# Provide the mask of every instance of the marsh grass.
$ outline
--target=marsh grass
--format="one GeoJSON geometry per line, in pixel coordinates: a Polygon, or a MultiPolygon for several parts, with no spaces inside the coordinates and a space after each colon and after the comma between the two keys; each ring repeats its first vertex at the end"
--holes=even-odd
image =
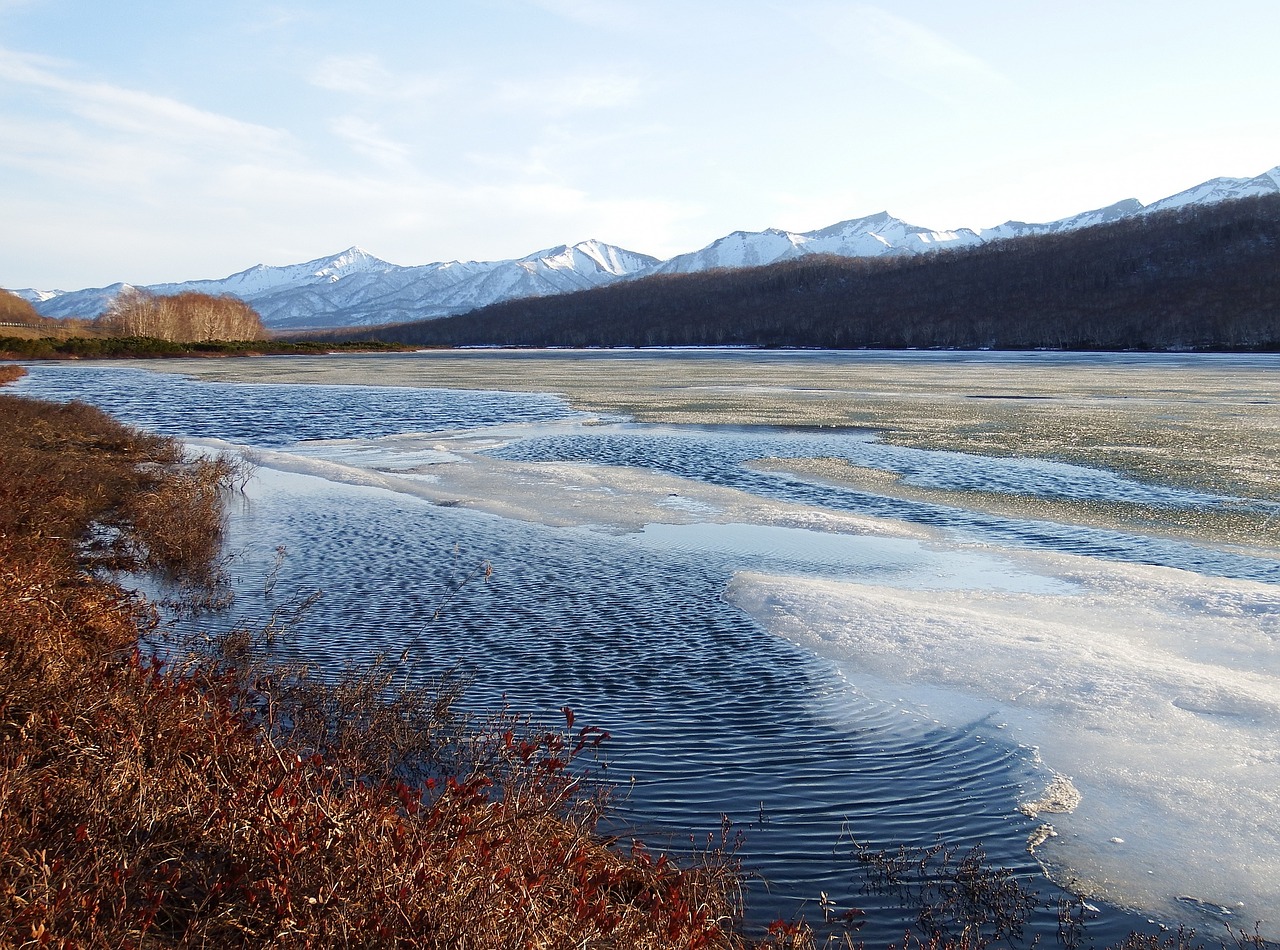
{"type": "MultiPolygon", "coordinates": [[[[1080,896],[1043,897],[1034,887],[1041,875],[992,864],[981,844],[962,849],[940,840],[928,846],[879,849],[850,838],[848,843],[867,893],[894,898],[915,922],[903,935],[901,950],[988,950],[993,947],[1035,947],[1042,944],[1039,934],[1028,936],[1028,925],[1037,911],[1057,920],[1056,944],[1064,950],[1090,950],[1096,945],[1090,933],[1090,922],[1098,911],[1080,896]]],[[[1256,925],[1253,932],[1227,923],[1216,937],[1201,937],[1195,929],[1184,926],[1128,935],[1115,950],[1204,950],[1211,946],[1224,950],[1274,950],[1275,945],[1262,938],[1256,925]]],[[[829,924],[835,919],[856,929],[862,916],[856,910],[833,919],[834,907],[824,900],[822,909],[829,924]]]]}
{"type": "Polygon", "coordinates": [[[730,852],[711,844],[702,856],[679,863],[630,840],[601,838],[595,825],[607,804],[588,767],[607,736],[595,727],[577,725],[570,709],[556,726],[533,723],[504,710],[476,721],[454,712],[462,680],[448,675],[426,688],[406,689],[394,663],[350,670],[323,681],[269,662],[262,628],[145,651],[137,646],[160,638],[153,607],[106,579],[108,571],[151,570],[198,586],[215,577],[222,494],[236,473],[216,460],[188,459],[175,443],[124,428],[89,406],[39,403],[0,395],[0,693],[0,946],[71,946],[743,947],[738,867],[730,852]]]}

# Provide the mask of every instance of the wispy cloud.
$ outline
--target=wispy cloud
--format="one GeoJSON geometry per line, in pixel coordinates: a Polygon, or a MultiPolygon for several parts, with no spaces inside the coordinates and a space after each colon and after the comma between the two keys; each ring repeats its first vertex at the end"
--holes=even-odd
{"type": "Polygon", "coordinates": [[[868,4],[834,3],[824,1],[788,8],[792,15],[802,18],[824,43],[851,57],[867,56],[891,78],[938,98],[950,100],[967,94],[974,88],[1007,87],[1010,81],[999,70],[945,37],[914,20],[868,4]]]}
{"type": "Polygon", "coordinates": [[[344,94],[391,100],[419,100],[436,96],[448,86],[447,81],[440,77],[421,74],[398,74],[387,68],[378,56],[369,54],[346,54],[327,57],[319,62],[308,76],[309,82],[316,87],[344,94]]]}
{"type": "Polygon", "coordinates": [[[582,112],[621,108],[637,100],[642,93],[642,83],[638,78],[616,74],[585,73],[572,75],[547,76],[499,83],[495,88],[494,101],[499,105],[516,107],[545,115],[560,116],[582,112]]]}
{"type": "Polygon", "coordinates": [[[329,56],[317,64],[308,77],[310,82],[317,87],[333,91],[348,93],[381,94],[394,84],[392,75],[377,57],[372,55],[329,56]]]}
{"type": "Polygon", "coordinates": [[[253,17],[245,19],[242,25],[246,33],[268,33],[295,27],[299,24],[313,22],[322,15],[317,9],[283,5],[270,5],[256,9],[253,17]]]}
{"type": "Polygon", "coordinates": [[[532,5],[565,19],[587,26],[619,31],[630,31],[647,24],[652,14],[625,0],[531,0],[532,5]]]}
{"type": "Polygon", "coordinates": [[[65,76],[65,66],[51,59],[0,49],[0,81],[55,96],[62,110],[108,130],[163,139],[217,143],[219,149],[242,148],[273,150],[284,146],[288,137],[280,131],[201,109],[171,98],[100,82],[83,81],[65,76]]]}
{"type": "Polygon", "coordinates": [[[387,169],[404,169],[408,167],[409,147],[388,137],[379,125],[360,117],[347,115],[331,120],[330,127],[334,134],[345,141],[353,150],[387,169]]]}

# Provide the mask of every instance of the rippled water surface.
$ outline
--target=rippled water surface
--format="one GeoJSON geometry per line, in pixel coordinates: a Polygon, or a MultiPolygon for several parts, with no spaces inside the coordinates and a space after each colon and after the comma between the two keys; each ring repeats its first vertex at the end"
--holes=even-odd
{"type": "MultiPolygon", "coordinates": [[[[971,545],[962,555],[907,539],[828,536],[764,526],[653,525],[628,535],[549,527],[429,504],[401,494],[264,469],[231,516],[230,541],[242,595],[233,611],[250,619],[262,613],[261,586],[279,544],[289,551],[277,591],[323,589],[323,597],[300,626],[291,648],[320,668],[407,650],[410,671],[423,675],[461,662],[478,674],[469,700],[481,709],[502,701],[545,717],[564,705],[613,734],[607,775],[621,793],[621,815],[658,843],[680,844],[718,829],[722,813],[747,832],[743,858],[761,877],[749,890],[750,917],[757,924],[808,907],[825,891],[841,906],[875,907],[881,900],[865,892],[850,852],[850,837],[880,846],[933,843],[939,836],[962,848],[981,841],[993,861],[1020,870],[1046,896],[1056,894],[1025,847],[1037,823],[1015,809],[1046,782],[1034,752],[999,738],[998,723],[943,724],[898,704],[870,699],[843,679],[836,665],[768,632],[722,596],[737,571],[825,578],[849,577],[916,590],[969,585],[1017,593],[1059,592],[971,545]],[[493,579],[450,586],[483,559],[493,563],[493,579]]],[[[495,441],[490,454],[501,459],[636,467],[743,490],[758,497],[942,528],[968,540],[1172,567],[1243,580],[1276,582],[1276,562],[1226,550],[1085,528],[1022,521],[819,485],[743,464],[762,457],[830,457],[893,471],[919,485],[1185,507],[1217,503],[1213,496],[1162,488],[1077,466],[893,448],[862,432],[643,426],[620,422],[495,441]]],[[[563,402],[548,396],[365,387],[210,384],[132,370],[38,366],[17,387],[32,396],[89,401],[136,425],[167,434],[287,449],[357,467],[406,468],[439,460],[428,443],[390,447],[384,436],[578,420],[563,402]]],[[[1095,933],[1101,943],[1142,924],[1141,919],[1104,906],[1095,933]]],[[[900,939],[904,920],[887,914],[861,934],[870,942],[900,939]]],[[[1057,921],[1046,911],[1033,923],[1050,936],[1057,921]]]]}
{"type": "MultiPolygon", "coordinates": [[[[375,490],[338,488],[315,479],[264,472],[253,499],[235,514],[235,539],[249,544],[239,565],[247,590],[271,561],[265,538],[292,551],[278,588],[306,590],[322,577],[325,594],[300,630],[295,649],[319,667],[410,649],[410,665],[423,673],[461,662],[478,675],[469,700],[481,709],[502,701],[553,719],[561,705],[573,706],[581,722],[604,725],[611,733],[608,778],[619,786],[622,816],[654,844],[679,847],[718,830],[722,814],[747,832],[743,858],[760,876],[750,893],[751,916],[758,922],[791,915],[825,891],[844,906],[876,907],[880,900],[861,891],[848,836],[882,846],[933,843],[939,835],[963,848],[982,841],[994,860],[1039,878],[1024,843],[1036,823],[1014,811],[1024,782],[1039,787],[1026,751],[991,741],[979,726],[955,731],[862,697],[845,685],[831,665],[765,632],[719,595],[743,555],[694,542],[547,528],[409,502],[375,490]],[[447,585],[484,557],[495,566],[493,579],[467,583],[451,601],[447,585]]],[[[754,562],[803,567],[806,559],[772,544],[754,562]]],[[[867,565],[890,576],[916,569],[898,561],[890,546],[867,565]]],[[[866,937],[899,938],[902,921],[891,915],[866,937]]],[[[806,560],[830,570],[845,554],[826,559],[810,552],[806,560]]],[[[252,617],[252,597],[242,607],[252,617]]]]}
{"type": "Polygon", "coordinates": [[[78,399],[101,407],[118,418],[151,431],[186,438],[214,438],[260,446],[290,445],[303,440],[377,437],[406,432],[472,427],[517,422],[539,422],[578,416],[560,400],[551,396],[478,391],[428,390],[410,388],[351,386],[307,386],[304,390],[289,385],[205,383],[178,376],[99,366],[32,366],[15,389],[32,396],[57,400],[78,399]]]}

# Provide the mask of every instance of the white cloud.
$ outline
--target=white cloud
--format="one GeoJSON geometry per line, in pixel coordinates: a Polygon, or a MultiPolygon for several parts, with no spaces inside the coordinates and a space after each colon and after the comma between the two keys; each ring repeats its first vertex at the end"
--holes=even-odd
{"type": "Polygon", "coordinates": [[[391,74],[376,56],[368,55],[329,56],[318,64],[309,76],[310,83],[321,88],[339,92],[373,94],[381,93],[394,83],[391,74]]]}
{"type": "Polygon", "coordinates": [[[277,130],[200,109],[174,99],[100,82],[89,82],[68,78],[57,71],[61,64],[47,58],[0,49],[0,81],[52,94],[62,109],[108,130],[157,138],[217,143],[219,149],[248,148],[256,150],[273,150],[284,146],[288,137],[277,130]]]}
{"type": "Polygon", "coordinates": [[[330,129],[346,142],[356,152],[387,168],[396,169],[406,168],[410,152],[408,146],[393,140],[384,134],[380,126],[363,118],[348,115],[336,118],[330,122],[330,129]]]}
{"type": "Polygon", "coordinates": [[[618,0],[532,0],[533,5],[562,18],[584,25],[618,31],[631,31],[648,24],[650,15],[633,4],[618,0]]]}
{"type": "Polygon", "coordinates": [[[829,3],[824,1],[789,8],[793,15],[801,18],[825,43],[851,58],[866,54],[891,78],[937,98],[951,100],[965,96],[976,88],[1007,87],[1010,81],[1001,72],[940,34],[915,21],[868,4],[829,3]]]}
{"type": "Polygon", "coordinates": [[[267,33],[296,28],[300,24],[314,22],[322,16],[317,9],[275,5],[255,8],[253,17],[245,19],[242,26],[249,33],[267,33]]]}
{"type": "Polygon", "coordinates": [[[308,82],[320,88],[340,93],[390,100],[418,100],[435,96],[447,88],[448,82],[440,77],[418,74],[396,74],[386,67],[378,56],[367,54],[346,54],[327,57],[319,62],[308,76],[308,82]]]}

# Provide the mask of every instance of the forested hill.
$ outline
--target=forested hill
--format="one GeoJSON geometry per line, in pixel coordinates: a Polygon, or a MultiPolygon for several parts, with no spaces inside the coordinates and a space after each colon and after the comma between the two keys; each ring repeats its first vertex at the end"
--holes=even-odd
{"type": "Polygon", "coordinates": [[[652,277],[563,296],[507,302],[455,317],[379,328],[375,337],[419,345],[607,346],[739,345],[841,348],[882,347],[1121,349],[1280,349],[1280,194],[1162,212],[1071,232],[1006,240],[975,248],[908,257],[864,259],[813,257],[757,268],[652,277]]]}

